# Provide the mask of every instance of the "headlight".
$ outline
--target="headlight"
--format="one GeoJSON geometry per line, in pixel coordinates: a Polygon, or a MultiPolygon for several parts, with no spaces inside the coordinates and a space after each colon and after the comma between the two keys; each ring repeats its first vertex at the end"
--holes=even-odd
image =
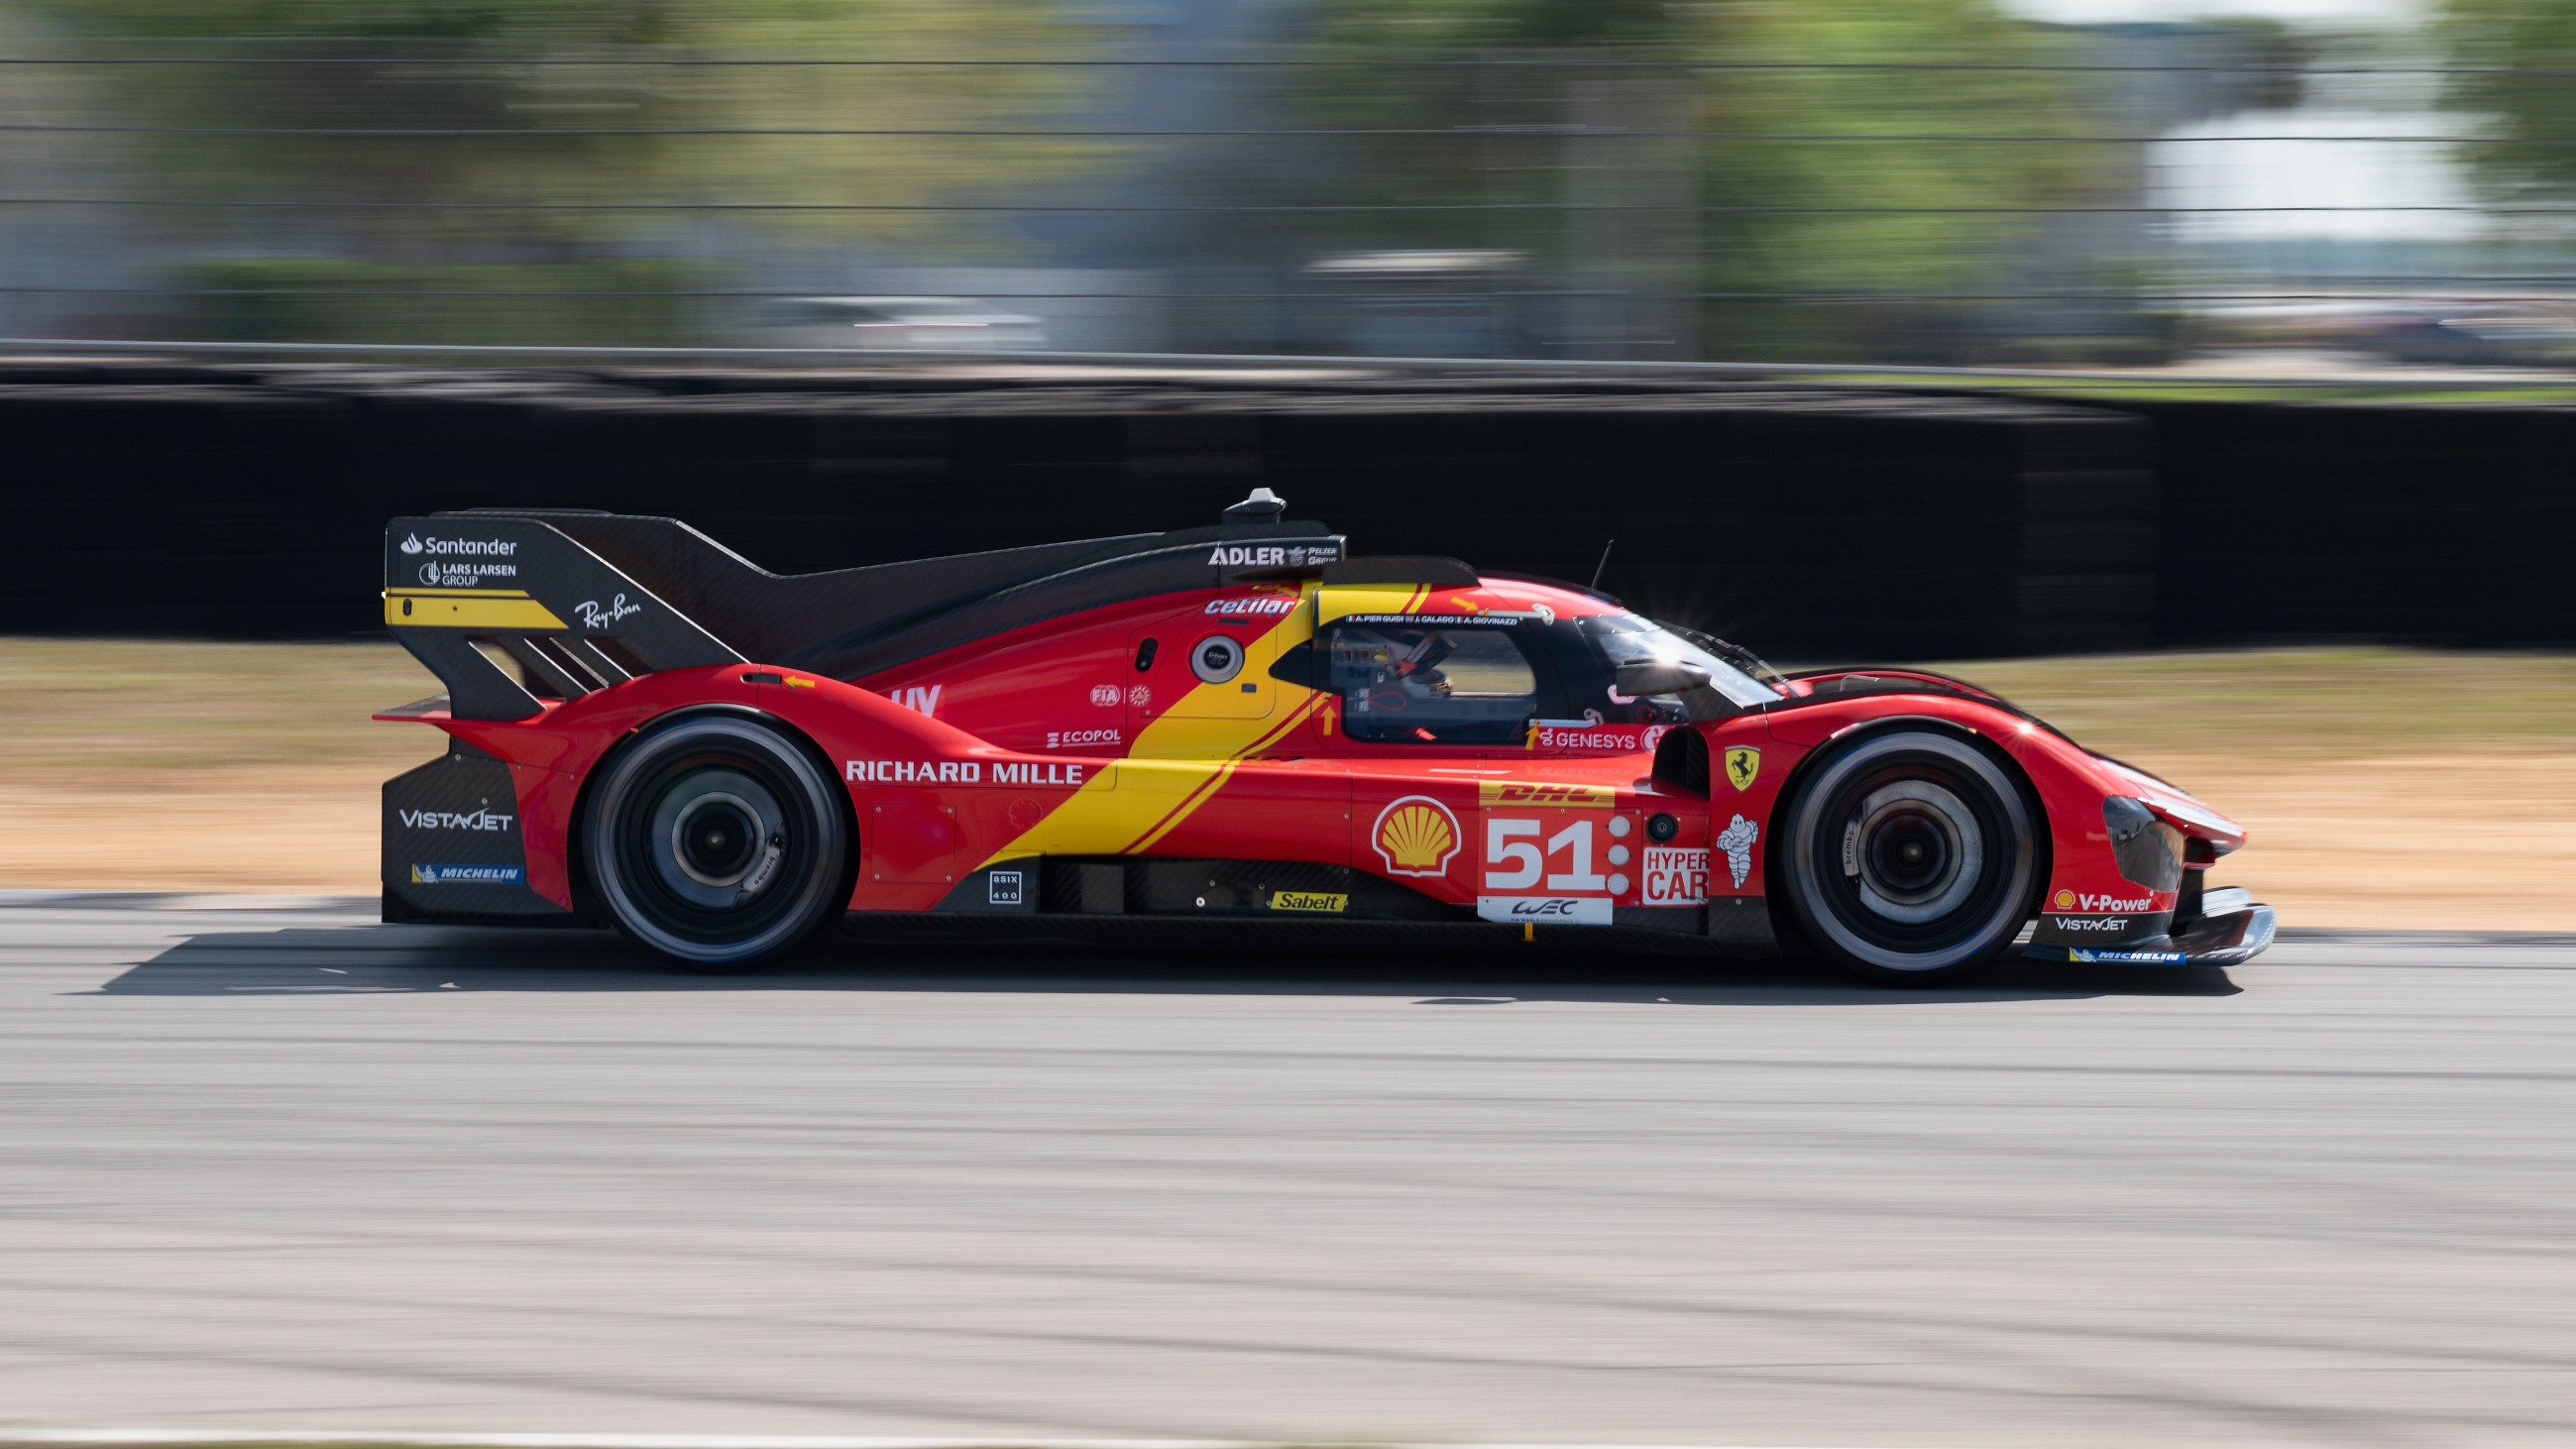
{"type": "Polygon", "coordinates": [[[2161,821],[2144,803],[2131,797],[2109,796],[2104,800],[2103,813],[2118,869],[2124,879],[2154,891],[2174,890],[2181,882],[2183,839],[2179,831],[2161,821]]]}

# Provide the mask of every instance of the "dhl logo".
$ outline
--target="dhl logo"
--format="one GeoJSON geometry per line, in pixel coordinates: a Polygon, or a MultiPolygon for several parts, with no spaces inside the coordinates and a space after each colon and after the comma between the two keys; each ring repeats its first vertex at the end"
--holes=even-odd
{"type": "Polygon", "coordinates": [[[1615,791],[1606,787],[1512,782],[1484,781],[1479,783],[1479,804],[1483,806],[1505,805],[1522,807],[1609,808],[1615,804],[1615,791]]]}

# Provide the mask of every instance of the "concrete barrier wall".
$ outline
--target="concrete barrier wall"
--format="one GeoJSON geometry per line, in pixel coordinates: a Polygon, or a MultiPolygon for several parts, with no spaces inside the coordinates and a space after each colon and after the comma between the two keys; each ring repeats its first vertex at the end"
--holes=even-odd
{"type": "Polygon", "coordinates": [[[930,378],[832,384],[798,377],[102,365],[0,368],[0,479],[17,543],[0,591],[0,630],[252,637],[340,637],[375,627],[380,525],[390,515],[489,505],[590,507],[680,516],[770,569],[793,572],[1059,539],[1203,524],[1256,484],[1351,535],[1358,553],[1454,553],[1481,567],[1585,580],[1616,537],[1602,584],[1644,612],[1713,630],[1785,660],[1916,659],[2356,635],[2480,643],[2576,643],[2566,590],[2535,565],[2571,542],[2566,496],[2547,462],[2576,413],[2209,405],[2128,411],[1978,397],[1909,397],[1767,387],[1662,388],[1586,381],[1391,385],[963,385],[930,378]],[[2495,578],[2499,558],[2532,577],[2495,578]]]}
{"type": "Polygon", "coordinates": [[[2156,636],[2175,644],[2271,638],[2352,637],[2523,647],[2576,643],[2576,408],[2522,405],[2255,405],[2200,403],[2149,405],[2136,410],[2156,427],[2164,501],[2156,636]]]}

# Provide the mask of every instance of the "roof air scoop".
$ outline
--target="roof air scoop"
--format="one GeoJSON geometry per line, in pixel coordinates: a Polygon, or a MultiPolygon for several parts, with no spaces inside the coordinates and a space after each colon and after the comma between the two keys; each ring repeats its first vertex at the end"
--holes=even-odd
{"type": "Polygon", "coordinates": [[[1221,521],[1224,526],[1265,526],[1279,523],[1286,508],[1286,503],[1267,486],[1254,487],[1246,499],[1223,510],[1221,521]]]}

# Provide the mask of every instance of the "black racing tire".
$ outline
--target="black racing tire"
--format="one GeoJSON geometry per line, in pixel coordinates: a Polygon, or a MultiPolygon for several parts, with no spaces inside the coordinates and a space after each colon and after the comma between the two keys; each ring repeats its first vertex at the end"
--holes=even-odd
{"type": "Polygon", "coordinates": [[[2030,917],[2043,883],[2044,817],[2013,766],[1966,737],[1945,731],[1897,729],[1873,733],[1834,748],[1805,772],[1779,817],[1785,826],[1776,857],[1777,880],[1801,932],[1821,954],[1851,972],[1878,982],[1926,985],[1956,980],[2001,954],[2030,917]]]}
{"type": "Polygon", "coordinates": [[[608,762],[591,793],[583,837],[591,885],[619,931],[649,950],[694,970],[740,970],[787,955],[846,908],[853,852],[850,819],[840,787],[798,739],[760,718],[734,714],[686,716],[651,726],[608,762]]]}

